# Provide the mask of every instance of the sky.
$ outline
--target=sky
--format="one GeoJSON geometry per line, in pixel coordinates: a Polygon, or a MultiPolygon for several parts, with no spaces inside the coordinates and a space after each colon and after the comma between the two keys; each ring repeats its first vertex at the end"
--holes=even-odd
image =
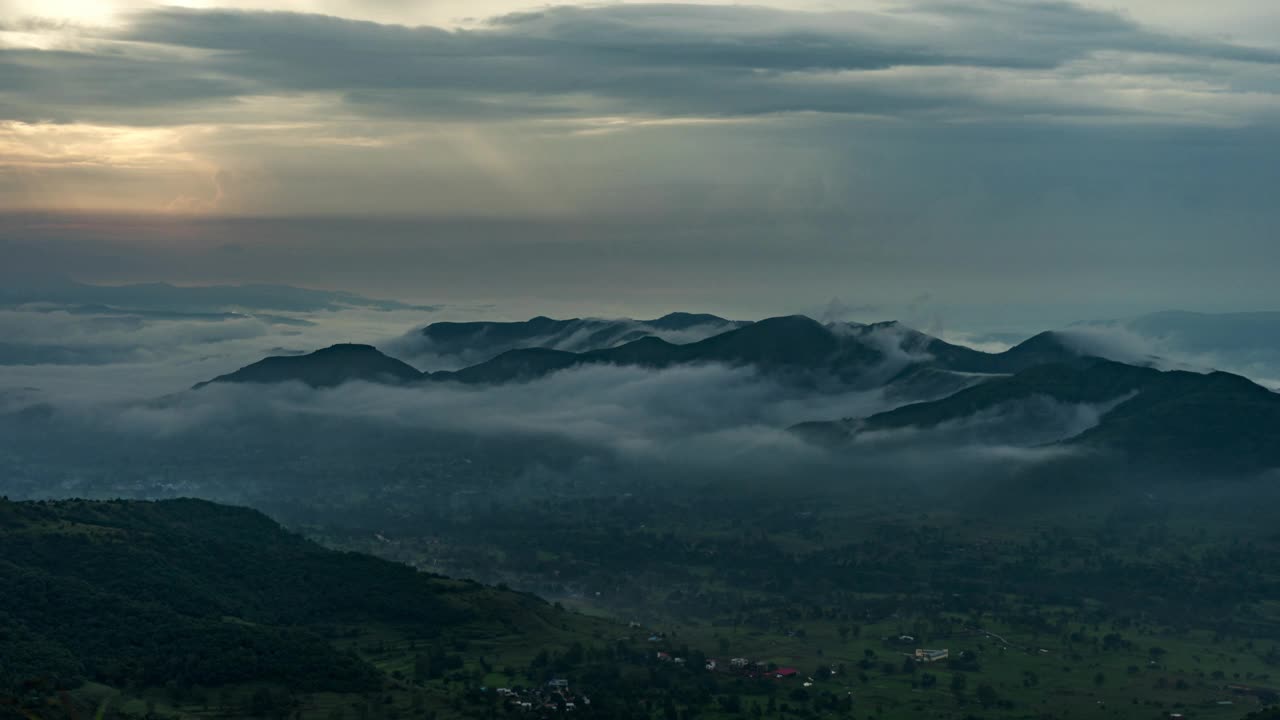
{"type": "Polygon", "coordinates": [[[1280,309],[1273,276],[1280,259],[1280,202],[1280,9],[1271,0],[1113,0],[902,0],[549,4],[507,0],[256,0],[154,4],[106,0],[0,0],[0,281],[64,276],[87,282],[284,283],[424,302],[497,303],[511,313],[650,315],[681,308],[746,318],[847,306],[864,321],[896,317],[922,327],[1043,327],[1169,308],[1215,311],[1280,309]]]}

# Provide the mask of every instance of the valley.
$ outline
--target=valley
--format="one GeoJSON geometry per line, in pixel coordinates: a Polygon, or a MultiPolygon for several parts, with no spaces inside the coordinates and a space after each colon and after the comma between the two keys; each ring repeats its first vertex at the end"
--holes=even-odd
{"type": "Polygon", "coordinates": [[[3,521],[8,705],[23,717],[382,719],[580,716],[669,720],[763,718],[1241,718],[1280,700],[1280,544],[1266,508],[1280,497],[1274,475],[1279,396],[1236,375],[1164,370],[1085,355],[1064,337],[1043,333],[1003,353],[980,353],[892,324],[841,327],[793,317],[746,324],[681,315],[643,322],[452,326],[435,335],[436,349],[467,355],[440,338],[508,344],[496,358],[446,374],[423,372],[370,346],[339,345],[312,354],[277,356],[180,393],[86,413],[31,401],[5,414],[3,521]],[[676,346],[658,335],[710,324],[712,336],[676,346]],[[549,330],[576,350],[509,347],[545,338],[549,330]]]}

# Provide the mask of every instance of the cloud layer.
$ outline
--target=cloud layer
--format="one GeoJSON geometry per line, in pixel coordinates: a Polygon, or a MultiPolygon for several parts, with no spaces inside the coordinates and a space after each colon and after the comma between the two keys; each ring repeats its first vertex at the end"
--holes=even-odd
{"type": "Polygon", "coordinates": [[[1274,191],[1280,159],[1280,53],[1267,2],[1178,3],[1011,0],[822,3],[784,0],[754,5],[714,2],[538,5],[523,0],[429,3],[274,0],[199,3],[204,9],[118,3],[42,3],[7,0],[0,10],[0,275],[51,272],[97,281],[276,282],[357,289],[370,294],[535,306],[574,304],[569,313],[643,316],[694,306],[738,317],[795,311],[845,296],[864,306],[901,307],[930,292],[942,326],[978,320],[1028,329],[1171,307],[1256,310],[1274,302],[1269,271],[1280,259],[1274,191]]]}
{"type": "Polygon", "coordinates": [[[54,50],[10,47],[1,54],[11,118],[30,122],[47,119],[156,124],[155,108],[204,113],[230,99],[331,93],[349,110],[365,115],[439,119],[576,118],[623,116],[719,118],[807,112],[949,120],[1038,117],[1065,120],[1239,124],[1274,118],[1278,51],[1209,39],[1182,38],[1144,27],[1124,16],[1065,2],[982,1],[977,3],[917,2],[890,12],[803,12],[761,7],[688,5],[565,6],[501,16],[465,30],[375,24],[330,16],[236,10],[150,9],[131,14],[121,29],[82,36],[73,46],[54,50]]]}

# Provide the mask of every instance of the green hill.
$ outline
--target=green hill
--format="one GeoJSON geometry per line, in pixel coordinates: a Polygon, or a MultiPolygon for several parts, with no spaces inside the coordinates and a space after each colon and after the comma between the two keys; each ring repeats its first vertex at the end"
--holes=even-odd
{"type": "Polygon", "coordinates": [[[352,637],[371,628],[394,628],[396,635],[422,640],[480,632],[487,622],[503,632],[541,631],[554,609],[536,598],[422,574],[409,567],[359,554],[331,551],[291,533],[257,512],[193,500],[146,502],[68,500],[36,503],[0,501],[0,659],[0,689],[37,679],[52,679],[57,686],[73,688],[85,680],[121,688],[178,685],[218,686],[247,682],[275,684],[298,691],[365,692],[381,687],[383,673],[334,639],[352,637]]]}
{"type": "Polygon", "coordinates": [[[164,720],[256,717],[306,720],[419,718],[480,720],[537,709],[534,717],[571,712],[583,719],[651,720],[650,703],[683,714],[712,707],[717,679],[704,668],[706,655],[673,638],[655,646],[648,630],[574,612],[527,594],[421,573],[408,566],[360,554],[329,550],[285,530],[258,512],[193,500],[13,502],[0,498],[0,720],[38,720],[164,720]],[[688,661],[660,663],[656,649],[687,656],[688,661]]]}

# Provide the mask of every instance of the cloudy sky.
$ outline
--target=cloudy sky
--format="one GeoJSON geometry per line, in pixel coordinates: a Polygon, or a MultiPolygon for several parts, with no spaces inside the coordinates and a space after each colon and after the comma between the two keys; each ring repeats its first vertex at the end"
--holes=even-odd
{"type": "Polygon", "coordinates": [[[678,308],[750,316],[809,310],[838,297],[851,308],[912,321],[1041,325],[1175,307],[1199,310],[1280,309],[1272,275],[1280,260],[1280,8],[1271,0],[1113,0],[1103,3],[1030,0],[773,0],[751,5],[722,2],[547,4],[510,0],[209,0],[160,5],[110,0],[0,0],[0,277],[64,276],[87,281],[280,282],[430,302],[499,302],[510,308],[645,315],[678,308]]]}

